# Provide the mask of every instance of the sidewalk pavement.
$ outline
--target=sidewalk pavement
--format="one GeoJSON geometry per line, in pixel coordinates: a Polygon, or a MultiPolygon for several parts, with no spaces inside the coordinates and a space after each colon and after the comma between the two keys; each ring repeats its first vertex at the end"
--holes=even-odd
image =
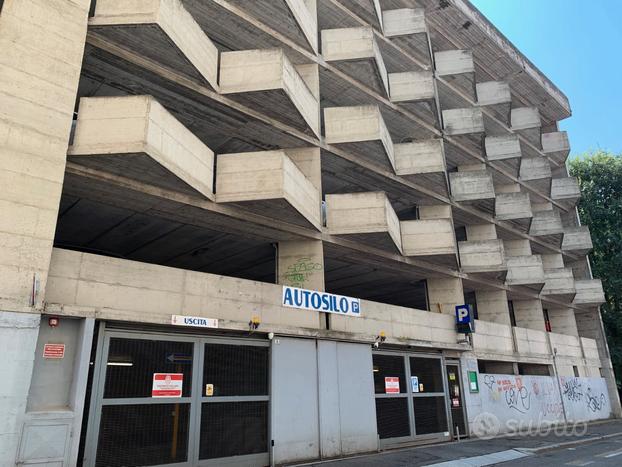
{"type": "MultiPolygon", "coordinates": [[[[555,435],[553,428],[548,435],[538,434],[518,434],[502,436],[488,440],[476,439],[391,450],[372,454],[327,461],[319,461],[297,465],[324,467],[375,467],[379,465],[386,467],[408,467],[437,465],[436,467],[482,466],[491,465],[550,450],[572,446],[622,435],[622,420],[608,420],[610,421],[592,423],[587,426],[587,430],[584,434],[566,435],[555,435]]],[[[579,434],[584,430],[579,429],[579,434]]],[[[562,431],[560,426],[558,432],[562,431]]]]}

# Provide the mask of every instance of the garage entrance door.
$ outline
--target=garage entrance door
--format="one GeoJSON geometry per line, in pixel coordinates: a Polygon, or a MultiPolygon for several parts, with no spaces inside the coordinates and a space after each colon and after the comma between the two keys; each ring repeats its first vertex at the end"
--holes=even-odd
{"type": "Polygon", "coordinates": [[[92,389],[92,397],[83,465],[100,467],[169,465],[180,466],[236,465],[261,466],[268,464],[269,363],[269,348],[266,342],[243,339],[205,338],[198,337],[105,330],[99,344],[92,389]]]}

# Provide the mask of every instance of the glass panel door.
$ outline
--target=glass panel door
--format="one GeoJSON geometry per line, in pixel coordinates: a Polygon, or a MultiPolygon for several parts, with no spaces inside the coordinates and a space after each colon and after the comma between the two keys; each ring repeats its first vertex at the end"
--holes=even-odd
{"type": "Polygon", "coordinates": [[[464,398],[462,392],[462,387],[460,379],[460,373],[458,364],[447,364],[446,369],[448,385],[449,402],[452,425],[452,430],[455,437],[459,437],[461,438],[466,436],[466,431],[464,411],[464,398]]]}

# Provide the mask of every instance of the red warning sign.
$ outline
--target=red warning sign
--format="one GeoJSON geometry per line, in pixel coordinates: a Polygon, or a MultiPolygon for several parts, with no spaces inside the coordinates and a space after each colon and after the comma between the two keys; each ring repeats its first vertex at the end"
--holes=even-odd
{"type": "Polygon", "coordinates": [[[58,344],[46,343],[44,346],[43,357],[49,359],[60,359],[64,358],[65,344],[58,344]]]}
{"type": "Polygon", "coordinates": [[[183,375],[182,373],[153,373],[152,398],[162,397],[182,397],[183,375]]]}
{"type": "Polygon", "coordinates": [[[399,377],[385,377],[385,393],[390,394],[400,393],[400,390],[399,377]]]}

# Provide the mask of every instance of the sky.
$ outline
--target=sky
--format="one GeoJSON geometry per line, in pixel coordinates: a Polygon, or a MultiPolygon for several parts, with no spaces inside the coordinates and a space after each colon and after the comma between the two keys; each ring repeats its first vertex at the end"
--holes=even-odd
{"type": "Polygon", "coordinates": [[[568,97],[573,115],[559,123],[560,129],[567,131],[570,141],[572,155],[578,155],[589,150],[608,150],[618,154],[622,153],[622,21],[622,0],[470,0],[474,5],[540,70],[568,97]]]}

